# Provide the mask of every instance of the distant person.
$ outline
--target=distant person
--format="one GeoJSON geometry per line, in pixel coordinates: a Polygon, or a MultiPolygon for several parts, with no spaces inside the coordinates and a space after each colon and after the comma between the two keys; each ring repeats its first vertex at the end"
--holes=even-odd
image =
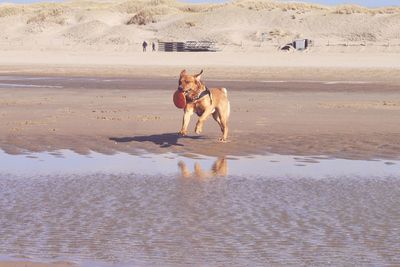
{"type": "Polygon", "coordinates": [[[152,50],[153,52],[156,51],[156,47],[155,49],[156,46],[154,42],[152,42],[152,50]]]}
{"type": "Polygon", "coordinates": [[[146,41],[144,41],[142,45],[143,49],[143,52],[146,52],[146,49],[148,45],[146,41]]]}

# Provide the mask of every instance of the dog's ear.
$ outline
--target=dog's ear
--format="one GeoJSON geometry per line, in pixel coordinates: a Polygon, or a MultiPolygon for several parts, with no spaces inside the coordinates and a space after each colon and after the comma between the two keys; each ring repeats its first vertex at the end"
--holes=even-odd
{"type": "Polygon", "coordinates": [[[180,76],[181,77],[187,74],[186,70],[185,69],[181,71],[180,76]]]}
{"type": "Polygon", "coordinates": [[[197,81],[200,81],[202,73],[203,73],[203,70],[201,70],[201,72],[195,75],[194,76],[197,81]]]}

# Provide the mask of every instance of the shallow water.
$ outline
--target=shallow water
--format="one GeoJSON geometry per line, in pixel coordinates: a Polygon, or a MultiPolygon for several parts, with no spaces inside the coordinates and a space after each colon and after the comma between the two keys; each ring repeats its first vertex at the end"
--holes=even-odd
{"type": "Polygon", "coordinates": [[[0,159],[2,166],[0,173],[7,173],[22,176],[65,174],[71,174],[84,175],[96,173],[119,174],[136,174],[168,176],[174,176],[189,172],[194,176],[204,176],[208,177],[217,175],[222,176],[242,176],[248,179],[257,178],[310,178],[319,179],[333,177],[353,177],[364,178],[396,176],[400,174],[400,160],[359,160],[339,159],[322,156],[293,156],[272,154],[260,155],[253,155],[242,157],[233,157],[217,158],[194,154],[185,153],[181,154],[168,153],[162,154],[151,154],[144,152],[134,155],[126,153],[118,153],[109,155],[93,152],[87,155],[79,154],[69,150],[37,153],[28,153],[16,155],[10,155],[0,150],[0,159]],[[221,170],[215,170],[216,163],[221,170]]]}
{"type": "Polygon", "coordinates": [[[193,266],[220,266],[311,265],[315,266],[338,265],[365,265],[376,266],[400,264],[400,178],[400,164],[396,161],[357,161],[320,157],[302,157],[270,155],[241,158],[212,158],[195,155],[152,155],[148,154],[134,155],[125,154],[105,155],[95,153],[79,155],[69,151],[16,155],[0,154],[0,256],[38,260],[68,260],[87,266],[111,265],[122,266],[193,266]]]}

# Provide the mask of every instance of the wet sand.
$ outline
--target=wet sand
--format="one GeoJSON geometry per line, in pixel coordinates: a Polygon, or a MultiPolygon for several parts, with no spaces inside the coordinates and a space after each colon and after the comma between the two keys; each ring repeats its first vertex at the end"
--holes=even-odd
{"type": "Polygon", "coordinates": [[[353,265],[396,266],[400,263],[399,253],[400,235],[398,224],[400,216],[398,207],[400,182],[397,177],[372,177],[344,176],[319,179],[311,178],[222,176],[206,179],[196,177],[136,174],[110,174],[99,173],[90,175],[71,175],[63,174],[43,176],[39,175],[29,176],[0,175],[0,236],[0,254],[16,257],[26,256],[42,259],[68,259],[82,266],[261,266],[269,265],[278,266],[346,266],[350,261],[353,265]],[[87,265],[84,261],[93,261],[87,265]]]}
{"type": "Polygon", "coordinates": [[[396,266],[400,263],[399,251],[400,235],[398,224],[400,217],[398,206],[400,200],[399,161],[344,160],[322,157],[306,157],[277,155],[215,158],[195,155],[191,158],[170,153],[157,155],[148,153],[136,156],[125,153],[106,155],[91,152],[88,156],[66,151],[12,155],[0,152],[2,167],[0,171],[0,267],[57,267],[80,266],[84,267],[171,266],[269,266],[345,266],[349,262],[355,265],[396,266]]]}
{"type": "Polygon", "coordinates": [[[400,93],[396,84],[360,81],[335,81],[321,82],[261,80],[251,82],[234,80],[226,81],[204,78],[207,86],[227,86],[232,108],[230,123],[230,141],[225,144],[217,142],[220,131],[213,119],[207,120],[202,135],[197,135],[193,132],[196,116],[192,117],[189,137],[182,138],[177,135],[181,125],[182,111],[175,108],[171,98],[177,82],[172,78],[37,76],[18,76],[2,75],[0,81],[0,147],[8,153],[17,154],[26,151],[49,151],[67,149],[83,154],[93,151],[110,154],[120,151],[136,154],[143,150],[158,153],[170,152],[216,156],[274,153],[296,155],[324,155],[342,158],[369,159],[374,158],[398,158],[400,154],[400,125],[398,121],[400,113],[400,93]]]}
{"type": "Polygon", "coordinates": [[[0,259],[0,267],[73,267],[78,265],[76,265],[72,263],[68,263],[66,262],[64,263],[57,263],[59,262],[53,263],[42,263],[27,261],[1,261],[0,259]]]}

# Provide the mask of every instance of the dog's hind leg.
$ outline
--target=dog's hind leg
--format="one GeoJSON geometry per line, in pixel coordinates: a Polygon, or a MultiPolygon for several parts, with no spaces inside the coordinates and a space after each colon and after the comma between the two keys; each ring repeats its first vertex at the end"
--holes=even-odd
{"type": "Polygon", "coordinates": [[[228,131],[227,118],[225,116],[221,116],[221,121],[222,127],[221,127],[223,134],[222,138],[220,138],[220,141],[225,142],[226,142],[226,141],[228,137],[228,131]]]}
{"type": "Polygon", "coordinates": [[[228,102],[226,102],[226,104],[221,106],[218,110],[221,128],[223,135],[221,139],[220,137],[220,141],[224,142],[227,140],[228,134],[228,119],[230,115],[230,103],[228,102]]]}
{"type": "Polygon", "coordinates": [[[222,132],[223,132],[223,127],[220,119],[220,115],[218,111],[217,110],[212,114],[215,121],[217,122],[220,127],[222,132]]]}
{"type": "Polygon", "coordinates": [[[195,132],[198,134],[200,134],[202,131],[203,126],[204,122],[208,117],[210,115],[211,115],[214,109],[210,107],[208,108],[207,108],[199,118],[195,128],[195,132]]]}

